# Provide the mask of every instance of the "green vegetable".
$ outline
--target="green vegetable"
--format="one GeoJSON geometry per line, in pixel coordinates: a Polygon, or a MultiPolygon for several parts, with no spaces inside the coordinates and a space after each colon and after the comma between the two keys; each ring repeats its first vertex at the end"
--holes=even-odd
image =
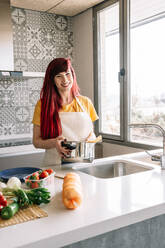
{"type": "Polygon", "coordinates": [[[16,196],[16,198],[15,198],[18,203],[20,208],[25,208],[32,204],[36,204],[39,205],[43,203],[46,204],[50,202],[50,200],[51,196],[49,191],[45,188],[38,188],[26,190],[24,189],[20,189],[16,190],[8,188],[4,188],[6,189],[3,189],[3,193],[5,196],[8,195],[12,196],[16,196]]]}
{"type": "Polygon", "coordinates": [[[1,214],[2,219],[9,219],[15,215],[18,211],[19,210],[19,206],[18,203],[14,203],[16,202],[12,203],[11,204],[7,206],[2,209],[1,214]]]}
{"type": "Polygon", "coordinates": [[[18,198],[18,203],[20,208],[25,208],[29,206],[29,200],[27,196],[27,195],[24,190],[20,189],[16,190],[15,189],[14,193],[18,198]]]}
{"type": "Polygon", "coordinates": [[[35,204],[40,205],[40,204],[45,203],[46,204],[50,202],[50,198],[51,196],[49,191],[45,188],[37,188],[33,189],[27,191],[29,192],[26,192],[28,197],[31,204],[35,204]]]}

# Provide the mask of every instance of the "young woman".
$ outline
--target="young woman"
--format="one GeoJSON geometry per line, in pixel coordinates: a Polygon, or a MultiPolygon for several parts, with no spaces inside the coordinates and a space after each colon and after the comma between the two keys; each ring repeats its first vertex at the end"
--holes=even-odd
{"type": "Polygon", "coordinates": [[[33,119],[32,123],[34,124],[33,131],[33,143],[36,148],[41,148],[46,149],[44,161],[44,165],[57,164],[61,163],[61,158],[70,153],[69,150],[61,146],[61,142],[65,140],[72,141],[83,141],[89,139],[93,139],[95,136],[93,132],[93,126],[92,122],[96,121],[98,117],[93,105],[90,99],[84,96],[80,95],[75,73],[70,61],[70,59],[62,58],[57,58],[50,62],[46,71],[44,82],[41,90],[40,99],[37,103],[35,107],[33,119]]]}

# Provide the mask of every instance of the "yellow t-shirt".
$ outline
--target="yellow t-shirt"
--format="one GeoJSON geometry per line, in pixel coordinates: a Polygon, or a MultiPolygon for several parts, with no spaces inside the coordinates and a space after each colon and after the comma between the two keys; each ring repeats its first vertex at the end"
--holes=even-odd
{"type": "MultiPolygon", "coordinates": [[[[81,103],[89,115],[91,119],[93,122],[97,120],[98,118],[98,116],[93,105],[93,104],[89,98],[84,96],[78,96],[78,98],[81,103]]],[[[83,112],[83,111],[77,102],[75,98],[74,98],[72,102],[70,104],[63,106],[60,110],[60,112],[83,112]]],[[[40,121],[41,105],[41,101],[39,100],[36,105],[34,111],[34,113],[32,123],[36,125],[40,125],[40,121]]]]}

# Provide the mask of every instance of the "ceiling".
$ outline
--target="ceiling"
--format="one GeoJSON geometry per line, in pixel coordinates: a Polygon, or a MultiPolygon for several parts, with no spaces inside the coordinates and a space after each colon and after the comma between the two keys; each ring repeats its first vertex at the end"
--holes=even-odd
{"type": "Polygon", "coordinates": [[[88,9],[89,8],[94,6],[98,4],[99,3],[103,2],[103,0],[10,0],[11,6],[27,9],[46,12],[51,13],[68,16],[74,16],[88,9]]]}

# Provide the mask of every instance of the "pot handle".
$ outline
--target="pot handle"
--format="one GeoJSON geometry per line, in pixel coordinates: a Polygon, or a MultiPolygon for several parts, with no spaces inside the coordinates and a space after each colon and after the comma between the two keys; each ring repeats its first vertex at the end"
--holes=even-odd
{"type": "Polygon", "coordinates": [[[100,134],[96,139],[92,140],[88,140],[87,143],[101,143],[102,141],[102,136],[100,134]]]}

